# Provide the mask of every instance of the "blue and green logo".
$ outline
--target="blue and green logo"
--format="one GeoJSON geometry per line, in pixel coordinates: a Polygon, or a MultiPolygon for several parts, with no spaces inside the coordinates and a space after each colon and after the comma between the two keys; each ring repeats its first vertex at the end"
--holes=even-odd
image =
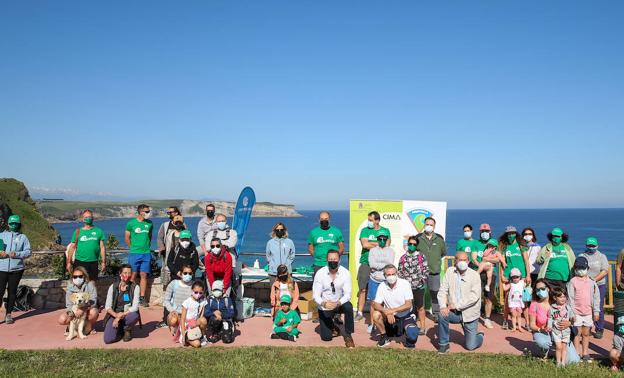
{"type": "Polygon", "coordinates": [[[406,213],[409,218],[416,229],[418,233],[422,232],[424,228],[424,222],[426,218],[432,216],[432,212],[428,210],[424,209],[413,209],[406,213]]]}

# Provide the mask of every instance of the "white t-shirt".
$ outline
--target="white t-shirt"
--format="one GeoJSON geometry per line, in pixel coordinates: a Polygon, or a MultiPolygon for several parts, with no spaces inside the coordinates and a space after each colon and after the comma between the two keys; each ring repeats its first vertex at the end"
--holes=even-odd
{"type": "Polygon", "coordinates": [[[199,318],[199,317],[204,315],[199,313],[201,307],[206,307],[207,302],[204,298],[199,302],[192,297],[188,297],[182,304],[182,307],[187,309],[186,320],[195,320],[199,318]]]}
{"type": "MultiPolygon", "coordinates": [[[[382,304],[387,308],[396,308],[405,304],[407,300],[413,300],[413,295],[410,283],[404,279],[398,278],[394,288],[390,288],[387,282],[381,283],[378,288],[375,298],[375,303],[382,304]]],[[[408,312],[412,310],[408,310],[408,312]]]]}

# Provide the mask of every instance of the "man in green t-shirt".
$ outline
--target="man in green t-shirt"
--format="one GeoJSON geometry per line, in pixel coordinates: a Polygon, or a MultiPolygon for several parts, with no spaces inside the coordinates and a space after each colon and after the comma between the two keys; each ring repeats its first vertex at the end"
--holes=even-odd
{"type": "MultiPolygon", "coordinates": [[[[362,249],[359,261],[360,265],[359,266],[357,275],[358,287],[358,301],[357,314],[354,320],[359,321],[363,319],[363,312],[366,301],[367,291],[367,287],[370,276],[370,269],[368,257],[370,250],[378,246],[377,237],[382,230],[388,235],[390,235],[390,231],[386,228],[380,225],[380,214],[376,211],[371,211],[368,216],[367,226],[360,231],[359,240],[362,246],[362,249]]],[[[391,246],[391,238],[388,236],[387,246],[391,246]]]]}
{"type": "Polygon", "coordinates": [[[337,228],[330,225],[331,214],[327,211],[322,211],[319,215],[319,226],[313,229],[308,236],[308,251],[310,255],[314,257],[313,270],[314,268],[314,276],[318,270],[327,265],[327,252],[330,250],[337,250],[341,256],[344,251],[344,242],[342,232],[337,228]]]}
{"type": "Polygon", "coordinates": [[[430,271],[427,281],[427,286],[430,292],[433,322],[437,322],[439,313],[439,305],[437,296],[440,286],[440,281],[441,263],[442,259],[446,254],[446,246],[444,238],[441,235],[434,232],[436,223],[435,219],[431,217],[426,217],[424,223],[424,232],[417,235],[417,250],[423,254],[427,260],[430,271]]]}
{"type": "Polygon", "coordinates": [[[92,211],[87,209],[82,212],[82,216],[84,225],[73,232],[70,244],[68,246],[66,268],[71,275],[74,268],[78,266],[84,267],[89,275],[89,279],[94,281],[98,279],[98,271],[105,272],[105,265],[106,251],[104,241],[104,234],[101,228],[93,226],[93,215],[92,211]]]}
{"type": "Polygon", "coordinates": [[[125,241],[129,248],[128,264],[132,266],[132,275],[131,280],[136,283],[137,273],[140,277],[140,304],[145,307],[149,306],[148,302],[145,298],[145,294],[147,286],[147,276],[151,269],[151,243],[153,224],[148,218],[151,216],[151,209],[147,204],[142,204],[137,207],[138,216],[130,220],[126,226],[125,237],[125,241]]]}
{"type": "MultiPolygon", "coordinates": [[[[470,259],[471,259],[470,267],[475,270],[478,270],[479,264],[484,260],[483,255],[487,244],[491,244],[496,247],[498,247],[498,241],[494,238],[492,238],[492,231],[490,225],[486,223],[482,223],[479,228],[479,240],[475,240],[475,246],[476,248],[471,255],[470,259]]],[[[486,328],[492,329],[493,325],[490,319],[493,307],[493,301],[495,297],[495,288],[497,280],[496,268],[493,269],[491,282],[494,284],[489,290],[485,290],[488,281],[487,272],[483,271],[480,273],[481,283],[481,288],[484,298],[484,318],[483,323],[486,328]]],[[[485,258],[485,261],[489,262],[495,267],[498,265],[498,257],[490,256],[485,258]]]]}

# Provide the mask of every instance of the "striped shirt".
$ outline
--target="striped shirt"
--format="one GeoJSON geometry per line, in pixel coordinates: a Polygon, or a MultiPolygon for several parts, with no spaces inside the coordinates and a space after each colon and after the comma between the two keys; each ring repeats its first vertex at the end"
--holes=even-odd
{"type": "Polygon", "coordinates": [[[177,279],[170,282],[166,289],[164,298],[163,303],[166,309],[170,312],[174,312],[181,313],[182,307],[182,303],[188,298],[192,295],[191,285],[187,285],[183,283],[180,279],[177,279]]]}

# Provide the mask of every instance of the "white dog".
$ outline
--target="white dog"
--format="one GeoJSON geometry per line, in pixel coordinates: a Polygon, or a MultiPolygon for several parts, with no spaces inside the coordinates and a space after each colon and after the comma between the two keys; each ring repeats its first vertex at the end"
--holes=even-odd
{"type": "Polygon", "coordinates": [[[79,338],[84,339],[87,337],[84,333],[84,329],[86,321],[87,321],[89,305],[89,297],[88,293],[84,292],[80,292],[71,294],[70,298],[73,304],[72,310],[75,315],[79,310],[83,311],[80,317],[74,316],[70,322],[69,327],[69,333],[65,340],[72,340],[77,334],[79,338]]]}

